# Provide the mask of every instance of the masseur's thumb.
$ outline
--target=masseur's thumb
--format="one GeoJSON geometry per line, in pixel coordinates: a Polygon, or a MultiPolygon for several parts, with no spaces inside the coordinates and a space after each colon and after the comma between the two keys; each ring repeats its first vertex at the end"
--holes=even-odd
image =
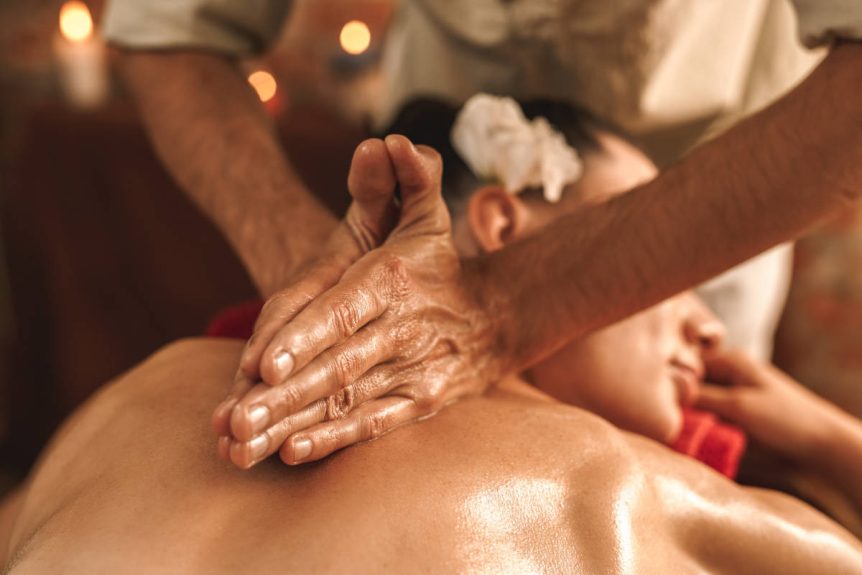
{"type": "Polygon", "coordinates": [[[439,154],[433,149],[427,146],[414,146],[406,137],[399,135],[389,135],[385,140],[401,193],[401,214],[391,238],[430,234],[448,234],[451,228],[449,214],[441,193],[442,161],[439,154]]]}
{"type": "Polygon", "coordinates": [[[353,200],[348,213],[348,218],[353,225],[353,232],[363,237],[357,238],[365,243],[364,248],[370,250],[380,245],[388,236],[396,222],[397,210],[394,201],[396,178],[392,163],[385,143],[379,139],[368,139],[361,143],[354,152],[348,177],[348,189],[353,200]]]}

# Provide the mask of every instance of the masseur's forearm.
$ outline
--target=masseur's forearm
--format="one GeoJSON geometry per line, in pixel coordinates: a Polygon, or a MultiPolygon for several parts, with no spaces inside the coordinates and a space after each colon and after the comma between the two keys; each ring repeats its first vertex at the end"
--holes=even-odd
{"type": "Polygon", "coordinates": [[[799,235],[809,227],[844,208],[862,194],[862,45],[847,44],[836,47],[813,74],[787,96],[692,153],[652,182],[596,208],[559,219],[541,233],[475,263],[482,286],[477,289],[501,319],[501,354],[514,356],[512,368],[522,368],[576,336],[616,320],[696,284],[780,242],[799,235]]]}
{"type": "Polygon", "coordinates": [[[123,76],[137,102],[159,157],[179,184],[224,233],[246,266],[262,295],[266,296],[283,287],[295,267],[312,256],[334,227],[335,219],[307,190],[285,158],[272,125],[254,94],[234,63],[225,58],[206,53],[122,51],[120,57],[123,76]]]}

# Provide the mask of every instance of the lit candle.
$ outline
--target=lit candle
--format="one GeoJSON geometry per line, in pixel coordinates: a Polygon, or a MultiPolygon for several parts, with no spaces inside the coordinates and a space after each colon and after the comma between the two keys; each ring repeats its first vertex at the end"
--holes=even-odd
{"type": "Polygon", "coordinates": [[[371,43],[371,32],[367,25],[362,21],[354,20],[345,24],[342,28],[339,37],[340,44],[343,50],[351,55],[357,55],[361,54],[367,50],[371,43]]]}
{"type": "Polygon", "coordinates": [[[251,73],[247,79],[249,83],[255,91],[264,107],[270,115],[275,116],[279,115],[283,106],[283,102],[274,76],[270,73],[264,70],[258,70],[251,73]]]}
{"type": "Polygon", "coordinates": [[[69,1],[62,6],[60,14],[60,32],[53,44],[59,67],[61,87],[68,102],[77,108],[94,108],[104,102],[108,94],[108,83],[104,43],[100,37],[94,33],[93,20],[86,4],[79,1],[69,1]]]}

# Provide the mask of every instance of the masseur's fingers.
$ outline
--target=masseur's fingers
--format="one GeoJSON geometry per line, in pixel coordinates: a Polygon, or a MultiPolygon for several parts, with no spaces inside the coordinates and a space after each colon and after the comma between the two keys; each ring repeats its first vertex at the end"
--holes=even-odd
{"type": "Polygon", "coordinates": [[[299,280],[291,289],[278,292],[267,301],[256,322],[254,333],[247,343],[241,355],[239,367],[235,375],[234,383],[226,398],[215,409],[212,418],[212,426],[217,436],[229,435],[231,413],[239,401],[252,387],[259,378],[259,358],[266,344],[283,325],[289,321],[313,299],[337,282],[343,272],[341,266],[335,265],[328,259],[316,263],[306,276],[299,280]]]}
{"type": "Polygon", "coordinates": [[[379,139],[369,139],[360,144],[355,151],[348,177],[348,189],[353,201],[343,221],[350,229],[353,239],[361,243],[360,247],[363,253],[375,248],[383,242],[396,224],[398,213],[394,200],[396,183],[394,170],[385,143],[379,139]]]}
{"type": "Polygon", "coordinates": [[[402,210],[398,225],[383,245],[353,264],[334,287],[313,301],[273,337],[273,346],[263,354],[261,373],[266,377],[267,363],[275,363],[277,353],[287,352],[291,367],[283,383],[268,391],[258,385],[233,409],[231,431],[249,447],[231,447],[231,451],[253,448],[253,452],[237,454],[237,461],[246,465],[273,448],[275,440],[288,431],[293,431],[281,452],[287,462],[311,461],[359,441],[375,438],[402,424],[433,414],[449,401],[481,392],[484,383],[497,376],[497,363],[481,361],[491,344],[491,322],[464,280],[462,265],[451,239],[449,218],[440,194],[440,157],[430,149],[413,147],[404,137],[394,136],[385,140],[402,193],[402,210]],[[310,406],[316,410],[335,389],[337,400],[325,403],[328,422],[297,428],[295,419],[286,427],[277,426],[279,419],[260,400],[275,400],[271,407],[287,420],[310,406]],[[330,366],[337,354],[349,354],[351,369],[336,369],[347,376],[334,377],[330,366]],[[345,301],[358,302],[359,311],[350,310],[348,323],[336,317],[346,315],[334,310],[345,301]],[[255,432],[269,425],[265,433],[255,432]]]}
{"type": "Polygon", "coordinates": [[[230,447],[232,440],[227,436],[220,436],[218,439],[217,448],[218,454],[220,458],[226,461],[230,461],[230,447]]]}
{"type": "MultiPolygon", "coordinates": [[[[399,263],[396,259],[384,260],[376,266],[367,266],[348,275],[338,286],[309,306],[272,338],[262,355],[260,366],[261,379],[272,385],[278,385],[316,356],[333,345],[348,338],[357,330],[383,313],[388,305],[388,296],[403,283],[399,263]]],[[[442,166],[439,156],[433,149],[423,146],[416,147],[402,136],[388,136],[385,142],[386,162],[381,159],[375,167],[375,192],[367,192],[369,197],[383,197],[383,186],[393,186],[395,176],[401,191],[402,207],[398,224],[387,241],[423,234],[445,234],[449,232],[450,222],[448,212],[440,198],[440,178],[442,166]]],[[[352,184],[353,193],[358,193],[359,183],[352,184]]],[[[383,208],[369,199],[368,204],[383,208]]],[[[369,208],[368,213],[382,214],[369,208]]]]}
{"type": "Polygon", "coordinates": [[[441,184],[443,167],[440,155],[432,148],[423,145],[415,146],[405,137],[400,135],[390,135],[385,139],[386,146],[393,163],[401,195],[402,203],[401,214],[396,227],[390,235],[387,244],[396,241],[400,238],[419,235],[438,234],[449,234],[451,227],[451,220],[447,207],[443,201],[441,184]]]}
{"type": "MultiPolygon", "coordinates": [[[[248,440],[282,419],[319,399],[333,395],[351,384],[376,365],[391,358],[394,343],[387,332],[379,326],[373,325],[360,330],[348,343],[327,350],[283,384],[271,387],[262,385],[248,392],[233,409],[230,428],[234,437],[242,442],[248,440]]],[[[299,316],[296,323],[303,329],[314,329],[313,325],[305,328],[303,319],[299,316]]]]}
{"type": "Polygon", "coordinates": [[[226,453],[222,456],[241,469],[247,469],[265,459],[277,451],[288,437],[297,431],[314,425],[324,420],[326,416],[326,400],[320,400],[287,418],[282,419],[270,428],[246,441],[238,441],[227,437],[219,438],[219,454],[226,453]]]}
{"type": "MultiPolygon", "coordinates": [[[[256,433],[250,440],[243,442],[226,437],[219,438],[219,451],[223,458],[231,461],[240,468],[246,469],[267,458],[278,450],[289,437],[295,433],[325,421],[332,421],[346,417],[354,405],[361,405],[377,397],[381,388],[386,390],[395,385],[395,370],[385,365],[377,368],[357,379],[355,383],[338,391],[329,397],[315,402],[294,414],[279,420],[273,425],[261,433],[256,433]]],[[[268,386],[261,383],[255,391],[267,392],[268,386]]]]}
{"type": "Polygon", "coordinates": [[[271,355],[263,357],[276,333],[287,323],[312,299],[318,296],[340,279],[345,270],[364,254],[379,245],[389,233],[395,223],[397,212],[394,201],[396,180],[387,149],[382,139],[371,139],[360,144],[354,154],[348,179],[348,187],[353,201],[344,219],[333,234],[321,258],[303,280],[273,297],[264,307],[255,329],[255,333],[241,359],[241,368],[253,380],[261,379],[273,385],[283,382],[282,375],[292,358],[280,355],[277,360],[271,355]]]}
{"type": "Polygon", "coordinates": [[[325,350],[349,337],[385,312],[389,305],[388,294],[377,287],[392,280],[385,276],[391,271],[386,268],[373,272],[366,278],[344,278],[339,285],[320,296],[273,336],[262,356],[261,375],[264,382],[274,386],[281,384],[325,350]]]}
{"type": "MultiPolygon", "coordinates": [[[[262,380],[272,385],[279,385],[309,361],[333,345],[348,338],[357,330],[383,313],[388,307],[390,297],[404,285],[403,266],[396,258],[383,258],[374,266],[365,266],[346,275],[337,287],[310,305],[271,339],[261,358],[260,371],[262,380]]],[[[442,171],[442,163],[437,152],[425,146],[414,147],[406,137],[394,135],[386,137],[385,146],[394,164],[394,172],[401,190],[402,206],[400,219],[386,243],[420,235],[444,235],[450,232],[449,214],[441,198],[440,180],[442,171]]],[[[381,185],[390,183],[381,177],[378,181],[381,185]]]]}
{"type": "Polygon", "coordinates": [[[357,408],[343,419],[321,423],[294,435],[283,445],[280,451],[281,460],[289,464],[297,464],[318,460],[342,448],[364,441],[375,439],[405,423],[418,419],[421,415],[414,400],[404,397],[389,396],[370,401],[357,408]]]}
{"type": "Polygon", "coordinates": [[[230,435],[230,419],[234,408],[242,397],[253,387],[252,381],[245,376],[240,369],[238,370],[232,387],[226,399],[217,406],[212,415],[211,424],[214,431],[218,437],[230,435]]]}
{"type": "Polygon", "coordinates": [[[355,151],[348,180],[348,188],[354,200],[345,218],[334,234],[323,254],[294,285],[276,294],[267,301],[256,323],[254,334],[242,354],[234,385],[228,396],[216,409],[212,418],[212,426],[218,436],[230,434],[230,418],[234,407],[260,377],[261,355],[281,328],[296,316],[309,302],[323,293],[337,282],[348,267],[363,254],[378,245],[392,229],[397,213],[394,201],[395,177],[386,146],[382,140],[372,139],[361,143],[355,151]]]}
{"type": "Polygon", "coordinates": [[[249,380],[256,381],[260,379],[260,356],[272,338],[284,324],[290,321],[312,300],[337,283],[346,266],[328,257],[314,263],[304,276],[288,288],[277,292],[266,301],[255,324],[253,335],[248,341],[240,358],[239,369],[249,380]]]}

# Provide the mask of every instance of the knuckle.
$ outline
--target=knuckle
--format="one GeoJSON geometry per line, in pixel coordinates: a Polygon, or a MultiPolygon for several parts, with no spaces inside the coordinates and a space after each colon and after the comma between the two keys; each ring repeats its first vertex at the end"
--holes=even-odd
{"type": "Polygon", "coordinates": [[[399,299],[405,295],[409,290],[410,280],[409,271],[406,263],[401,256],[393,254],[389,254],[382,264],[383,283],[386,291],[392,298],[399,299]]]}
{"type": "Polygon", "coordinates": [[[383,435],[387,430],[387,421],[385,415],[382,413],[373,413],[363,418],[362,425],[361,434],[363,438],[370,440],[376,439],[383,435]]]}
{"type": "Polygon", "coordinates": [[[360,311],[355,301],[343,300],[336,302],[332,309],[333,322],[340,336],[344,338],[348,337],[354,333],[358,326],[361,316],[360,311]]]}
{"type": "Polygon", "coordinates": [[[327,398],[326,403],[326,420],[337,420],[342,419],[348,415],[353,407],[355,397],[352,387],[347,387],[327,398]]]}
{"type": "Polygon", "coordinates": [[[286,384],[280,387],[279,398],[280,407],[284,410],[291,413],[300,407],[303,396],[302,390],[297,385],[286,384]]]}
{"type": "Polygon", "coordinates": [[[243,355],[239,364],[239,370],[242,376],[251,379],[255,378],[258,374],[259,368],[259,362],[256,356],[247,355],[243,355]]]}
{"type": "Polygon", "coordinates": [[[410,321],[396,323],[391,327],[390,336],[394,348],[400,350],[407,347],[408,345],[417,343],[423,334],[417,332],[415,324],[410,321]]]}
{"type": "Polygon", "coordinates": [[[292,330],[278,338],[268,350],[268,361],[274,361],[276,353],[283,351],[290,352],[295,358],[298,353],[309,348],[310,340],[308,334],[304,332],[300,333],[294,330],[292,330]]]}
{"type": "Polygon", "coordinates": [[[260,323],[266,321],[270,315],[284,306],[290,300],[290,290],[285,289],[275,293],[267,299],[262,308],[258,320],[257,325],[259,326],[260,323]]]}
{"type": "Polygon", "coordinates": [[[331,380],[335,387],[339,388],[343,388],[351,383],[359,366],[359,359],[353,353],[347,352],[343,352],[334,356],[330,366],[331,374],[331,380]]]}
{"type": "Polygon", "coordinates": [[[435,413],[441,409],[443,405],[442,396],[439,389],[432,388],[413,394],[412,400],[420,412],[426,414],[435,413]]]}
{"type": "Polygon", "coordinates": [[[362,253],[367,253],[380,244],[381,238],[378,232],[373,225],[369,225],[362,217],[365,215],[356,210],[351,205],[351,209],[343,220],[351,236],[356,243],[362,253]]]}

